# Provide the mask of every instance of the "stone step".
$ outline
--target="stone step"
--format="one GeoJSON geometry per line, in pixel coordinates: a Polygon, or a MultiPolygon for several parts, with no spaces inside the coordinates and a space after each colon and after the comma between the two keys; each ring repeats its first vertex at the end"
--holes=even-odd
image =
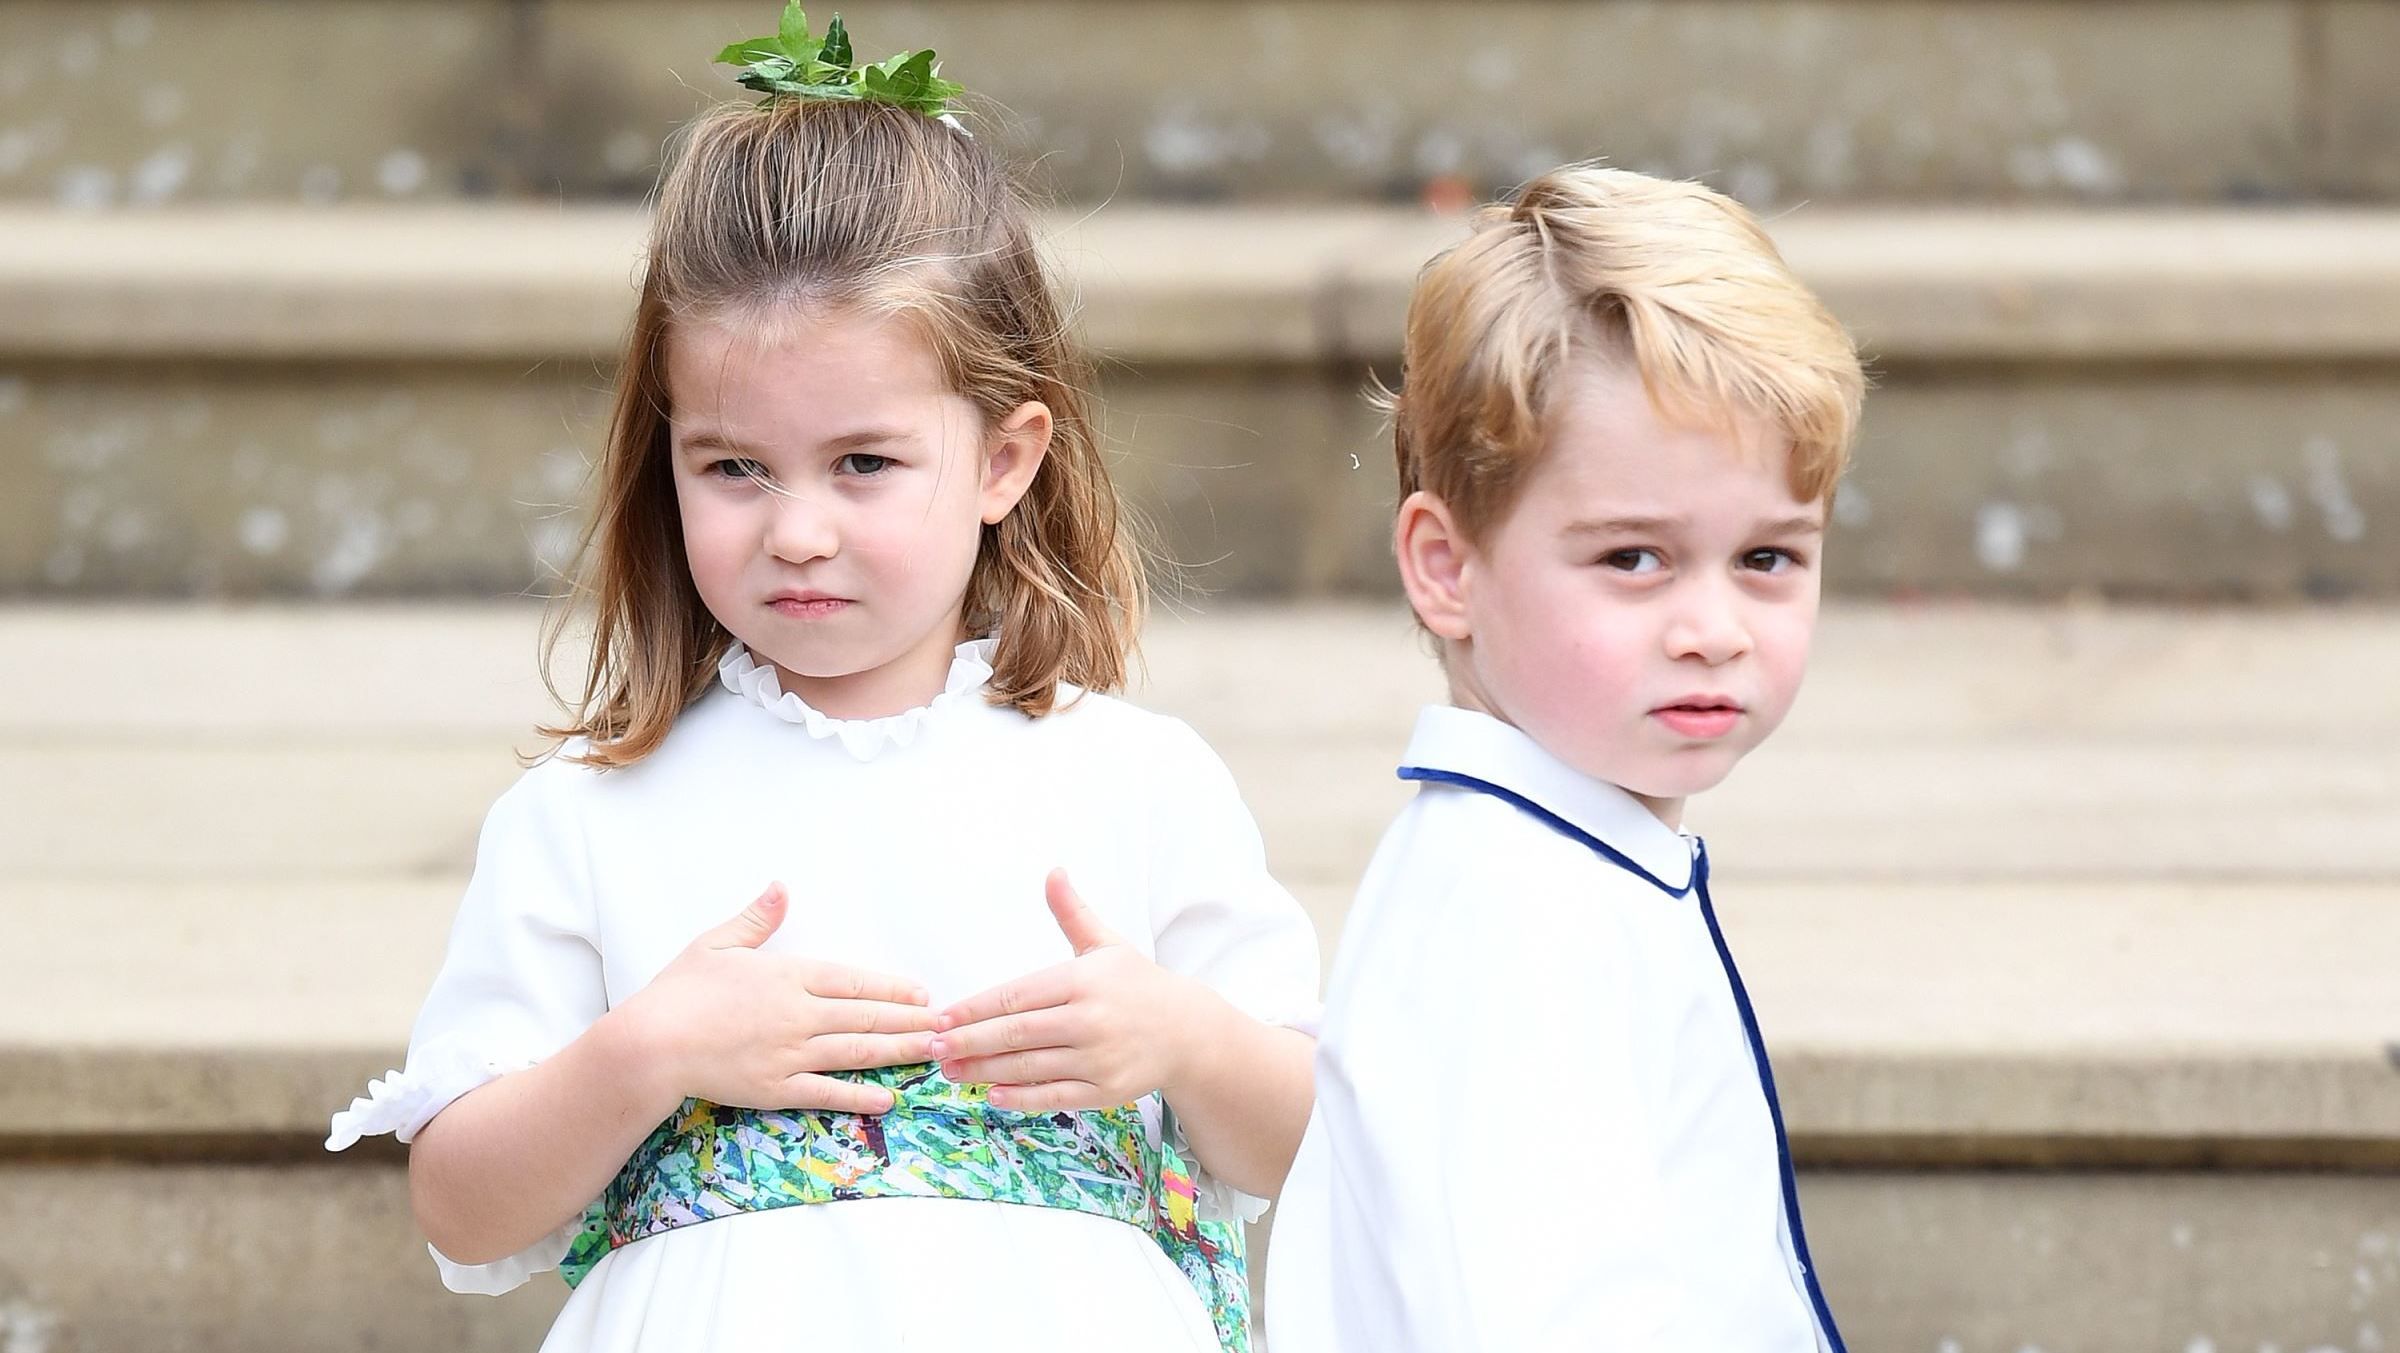
{"type": "MultiPolygon", "coordinates": [[[[2156,0],[2134,7],[2027,0],[1830,0],[1800,8],[1759,0],[1686,7],[1523,0],[1463,7],[1430,0],[1032,0],[998,9],[974,0],[930,0],[851,14],[864,51],[930,44],[974,91],[1002,144],[1071,198],[1385,199],[1503,186],[1562,159],[1605,154],[1621,164],[1709,178],[1762,205],[1808,201],[2400,201],[2400,99],[2388,74],[2400,19],[2376,0],[2156,0]]],[[[425,0],[398,8],[359,0],[212,0],[107,8],[66,0],[18,0],[0,11],[0,194],[82,206],[208,200],[635,197],[651,183],[661,139],[701,105],[741,94],[709,57],[770,21],[772,0],[651,0],[606,4],[425,0]],[[322,115],[328,88],[338,88],[343,116],[322,115]]]]}
{"type": "MultiPolygon", "coordinates": [[[[2218,1172],[1838,1171],[1802,1173],[1800,1189],[1819,1270],[1850,1347],[1861,1353],[2116,1353],[2120,1350],[2383,1350],[2400,1314],[2400,1185],[2389,1175],[2218,1172]]],[[[0,1335],[19,1350],[150,1349],[190,1353],[316,1353],[333,1348],[512,1353],[535,1348],[567,1292],[548,1276],[497,1299],[444,1293],[409,1216],[405,1173],[397,1163],[345,1166],[253,1161],[113,1166],[79,1158],[39,1164],[0,1159],[0,1198],[23,1233],[41,1241],[0,1266],[0,1335]]]]}
{"type": "MultiPolygon", "coordinates": [[[[642,220],[633,210],[395,208],[316,212],[249,207],[103,216],[0,209],[0,474],[19,490],[0,500],[0,596],[510,595],[549,586],[576,540],[576,504],[603,431],[609,356],[627,312],[642,220]]],[[[1801,212],[1777,223],[1792,260],[1859,333],[1879,375],[1827,567],[1831,587],[1847,593],[2270,599],[2399,595],[2400,429],[2400,212],[1967,213],[1845,210],[1801,212]]],[[[1096,345],[1113,360],[1101,387],[1122,486],[1161,525],[1161,553],[1216,592],[1285,597],[1390,592],[1388,449],[1362,394],[1372,369],[1389,379],[1410,277],[1460,226],[1416,211],[1121,209],[1061,221],[1056,247],[1096,345]]]]}
{"type": "MultiPolygon", "coordinates": [[[[2374,610],[2256,613],[1834,606],[1792,726],[1725,790],[1694,805],[1724,866],[1723,918],[1773,1042],[1820,1265],[1857,1349],[2373,1348],[2400,1315],[2400,1082],[2390,1074],[2390,973],[2400,962],[2400,766],[2400,689],[2326,675],[2385,671],[2400,648],[2400,614],[2374,610]],[[1881,783],[1909,747],[1948,770],[1839,812],[1825,786],[1881,783]],[[1911,794],[1943,802],[1955,851],[1876,852],[1928,820],[1911,794]],[[2130,748],[2143,771],[2100,784],[2079,755],[2130,748]],[[2349,822],[2348,854],[2299,847],[2312,818],[2349,822]],[[2178,845],[2144,825],[2149,813],[2205,825],[2178,845]],[[2214,766],[2173,759],[2188,744],[2213,749],[2214,766]],[[1752,781],[1770,791],[1740,812],[1730,806],[1752,781]]],[[[336,1347],[528,1348],[564,1294],[546,1279],[496,1302],[442,1294],[409,1219],[400,1153],[383,1143],[328,1161],[317,1147],[327,1114],[395,1060],[444,940],[482,807],[508,777],[507,747],[543,709],[534,671],[535,610],[519,607],[161,608],[0,608],[0,935],[0,1211],[37,1243],[0,1249],[0,1335],[13,1347],[292,1351],[336,1347]],[[386,793],[341,798],[334,765],[373,766],[386,793]]],[[[1155,622],[1144,702],[1188,719],[1229,755],[1284,874],[1329,941],[1337,935],[1360,853],[1396,800],[1388,765],[1435,676],[1393,607],[1224,608],[1155,622]],[[1348,844],[1311,857],[1314,832],[1348,844]]]]}
{"type": "MultiPolygon", "coordinates": [[[[1787,883],[1728,881],[1718,905],[1776,1054],[1795,1151],[1810,1166],[1989,1168],[2230,1165],[2359,1169],[2400,1167],[2400,1082],[2385,1059],[2392,1009],[2387,977],[2400,958],[2400,883],[2118,881],[2078,876],[2044,881],[1787,883]]],[[[0,1140],[84,1153],[176,1154],[177,1143],[254,1139],[273,1151],[321,1138],[329,1114],[395,1063],[441,954],[463,880],[317,875],[290,868],[271,878],[226,882],[0,879],[0,914],[34,963],[0,999],[0,1140]]],[[[1331,950],[1350,898],[1345,882],[1298,889],[1331,950]]]]}
{"type": "MultiPolygon", "coordinates": [[[[2366,609],[2256,616],[2168,611],[1896,608],[1840,604],[1827,615],[1809,690],[1784,730],[1725,787],[1694,805],[1694,823],[1727,842],[1726,871],[1763,880],[2033,880],[2059,878],[2400,882],[2400,689],[2365,681],[2336,698],[2312,696],[2327,674],[2383,671],[2400,641],[2400,618],[2366,609]]],[[[23,656],[0,681],[0,798],[26,807],[0,818],[0,856],[15,874],[53,879],[260,880],[285,871],[332,877],[462,878],[482,809],[517,773],[511,749],[535,750],[531,727],[550,713],[534,668],[540,615],[534,607],[390,607],[10,611],[6,650],[23,656]],[[104,823],[139,820],[152,846],[131,857],[104,823]],[[171,654],[175,679],[123,655],[171,654]]],[[[1139,698],[1192,720],[1248,785],[1277,869],[1299,885],[1340,885],[1355,877],[1406,790],[1390,773],[1418,705],[1440,695],[1439,677],[1395,606],[1313,606],[1162,617],[1147,638],[1151,680],[1139,698]]]]}
{"type": "MultiPolygon", "coordinates": [[[[1857,1348],[2171,1348],[2202,1335],[2236,1346],[2351,1347],[2355,1331],[2400,1321],[2392,1237],[2400,1234],[2400,1092],[2378,1040],[2389,1033],[2388,973],[2400,955],[2400,890],[2392,887],[1918,884],[1726,889],[1725,920],[1771,1034],[1819,1264],[1857,1348]]],[[[0,1318],[43,1319],[90,1347],[149,1346],[233,1350],[388,1344],[398,1328],[462,1349],[527,1347],[564,1295],[545,1279],[494,1303],[441,1293],[410,1222],[400,1153],[378,1143],[332,1162],[315,1154],[326,1113],[393,1062],[439,949],[456,885],[297,879],[262,885],[0,885],[0,915],[40,965],[0,998],[0,1201],[42,1243],[0,1269],[0,1318]],[[149,1261],[132,1301],[113,1280],[135,1240],[149,1261]]],[[[1305,895],[1322,919],[1338,914],[1339,896],[1318,888],[1305,895]]]]}

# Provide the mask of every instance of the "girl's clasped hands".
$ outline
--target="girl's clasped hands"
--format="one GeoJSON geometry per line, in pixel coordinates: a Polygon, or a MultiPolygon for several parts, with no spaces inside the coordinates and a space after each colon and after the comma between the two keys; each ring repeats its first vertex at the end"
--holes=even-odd
{"type": "Polygon", "coordinates": [[[677,1102],[687,1097],[733,1107],[881,1114],[893,1108],[892,1092],[827,1073],[936,1062],[954,1083],[988,1085],[994,1107],[1032,1113],[1116,1107],[1174,1085],[1186,1060],[1185,1034],[1201,1025],[1194,1008],[1210,996],[1205,986],[1159,965],[1106,927],[1057,869],[1046,880],[1047,905],[1075,957],[934,1011],[922,984],[887,974],[760,949],[788,915],[788,894],[773,884],[738,916],[699,937],[623,1008],[656,1081],[656,1099],[677,1102]]]}

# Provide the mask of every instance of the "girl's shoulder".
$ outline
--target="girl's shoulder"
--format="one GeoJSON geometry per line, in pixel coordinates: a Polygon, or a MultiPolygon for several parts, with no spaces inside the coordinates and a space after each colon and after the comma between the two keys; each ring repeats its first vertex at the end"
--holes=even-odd
{"type": "Polygon", "coordinates": [[[1035,724],[1037,731],[1045,724],[1059,751],[1095,774],[1104,774],[1120,785],[1145,786],[1144,795],[1178,810],[1240,803],[1240,796],[1229,767],[1198,731],[1181,718],[1151,710],[1120,697],[1062,687],[1058,709],[1035,724]]]}
{"type": "Polygon", "coordinates": [[[687,710],[657,747],[641,759],[623,767],[597,764],[588,759],[593,745],[588,737],[576,735],[535,753],[514,784],[502,795],[503,801],[517,800],[555,812],[577,812],[603,802],[639,794],[646,785],[672,774],[677,764],[692,760],[696,740],[685,728],[692,712],[687,710]]]}
{"type": "Polygon", "coordinates": [[[1109,759],[1183,766],[1219,763],[1203,737],[1182,719],[1146,708],[1125,698],[1062,684],[1054,711],[1033,722],[1035,731],[1086,745],[1091,752],[1109,759]]]}
{"type": "Polygon", "coordinates": [[[499,798],[501,803],[516,803],[525,808],[553,812],[570,810],[601,781],[606,772],[582,760],[590,751],[589,739],[575,736],[537,754],[499,798]]]}

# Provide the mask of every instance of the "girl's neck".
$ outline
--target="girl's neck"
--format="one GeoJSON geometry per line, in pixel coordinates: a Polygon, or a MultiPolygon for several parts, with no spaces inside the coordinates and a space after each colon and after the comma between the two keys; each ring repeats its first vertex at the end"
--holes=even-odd
{"type": "Polygon", "coordinates": [[[945,690],[957,646],[966,641],[961,613],[955,612],[896,658],[880,666],[837,677],[809,677],[775,665],[780,688],[831,719],[862,721],[894,716],[927,705],[945,690]]]}

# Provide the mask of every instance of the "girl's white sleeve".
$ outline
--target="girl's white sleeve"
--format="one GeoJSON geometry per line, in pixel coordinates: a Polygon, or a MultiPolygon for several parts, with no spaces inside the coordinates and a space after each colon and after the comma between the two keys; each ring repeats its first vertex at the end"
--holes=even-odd
{"type": "MultiPolygon", "coordinates": [[[[1162,842],[1152,866],[1151,910],[1155,960],[1168,969],[1201,980],[1237,1008],[1260,1020],[1314,1035],[1320,1013],[1318,941],[1311,921],[1292,895],[1269,874],[1260,832],[1226,766],[1195,732],[1178,722],[1157,768],[1162,778],[1156,839],[1162,842]]],[[[1201,1174],[1200,1215],[1210,1219],[1257,1220],[1269,1202],[1201,1174]]],[[[1189,1147],[1179,1139],[1176,1144],[1189,1161],[1189,1147]]]]}
{"type": "MultiPolygon", "coordinates": [[[[492,806],[483,825],[473,872],[451,930],[445,958],[413,1028],[405,1067],[370,1083],[367,1094],[333,1117],[326,1147],[339,1152],[366,1136],[389,1133],[404,1144],[454,1100],[483,1084],[546,1059],[588,1029],[608,1009],[583,836],[568,793],[581,768],[554,759],[530,770],[492,806]]],[[[556,1266],[579,1228],[580,1216],[522,1253],[485,1265],[460,1265],[432,1251],[445,1283],[453,1291],[498,1293],[556,1266]]]]}

